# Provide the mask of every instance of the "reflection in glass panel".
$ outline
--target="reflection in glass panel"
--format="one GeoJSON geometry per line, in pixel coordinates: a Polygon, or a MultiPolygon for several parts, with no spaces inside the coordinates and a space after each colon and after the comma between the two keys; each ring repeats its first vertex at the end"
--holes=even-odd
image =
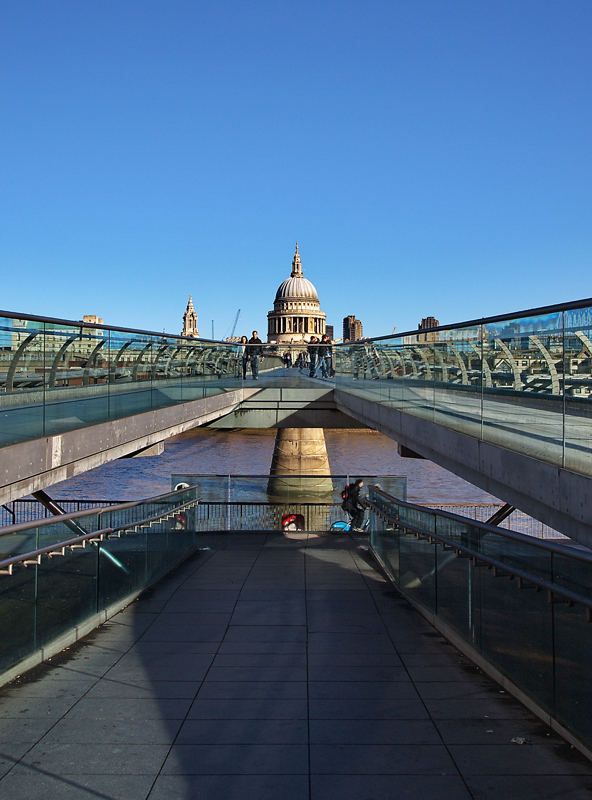
{"type": "Polygon", "coordinates": [[[564,312],[565,326],[564,348],[565,396],[565,443],[564,464],[567,469],[586,475],[592,475],[592,461],[590,454],[592,447],[592,308],[583,308],[564,312]]]}
{"type": "Polygon", "coordinates": [[[485,324],[491,384],[484,392],[483,423],[483,438],[494,443],[548,462],[561,464],[563,449],[563,313],[554,313],[542,316],[519,318],[498,323],[485,324]]]}

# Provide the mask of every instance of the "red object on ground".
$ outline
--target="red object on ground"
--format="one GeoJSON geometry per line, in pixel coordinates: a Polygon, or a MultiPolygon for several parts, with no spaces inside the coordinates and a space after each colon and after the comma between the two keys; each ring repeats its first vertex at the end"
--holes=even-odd
{"type": "Polygon", "coordinates": [[[305,522],[303,514],[286,514],[282,516],[282,531],[304,531],[305,527],[305,522]]]}
{"type": "Polygon", "coordinates": [[[174,515],[175,527],[176,530],[187,530],[187,515],[185,512],[181,512],[174,515]]]}

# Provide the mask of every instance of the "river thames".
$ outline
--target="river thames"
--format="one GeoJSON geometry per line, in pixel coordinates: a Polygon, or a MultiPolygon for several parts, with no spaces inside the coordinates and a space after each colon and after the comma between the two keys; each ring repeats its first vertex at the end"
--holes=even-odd
{"type": "MultiPolygon", "coordinates": [[[[51,496],[64,499],[139,499],[157,495],[170,490],[172,473],[236,475],[269,474],[276,430],[254,430],[226,431],[200,428],[170,439],[165,444],[164,454],[153,457],[139,457],[115,461],[52,487],[51,496]]],[[[332,474],[361,475],[400,475],[408,478],[408,501],[420,503],[465,503],[472,504],[500,502],[490,495],[431,462],[425,460],[402,458],[398,455],[396,443],[378,432],[355,430],[326,430],[325,435],[332,474]]]]}

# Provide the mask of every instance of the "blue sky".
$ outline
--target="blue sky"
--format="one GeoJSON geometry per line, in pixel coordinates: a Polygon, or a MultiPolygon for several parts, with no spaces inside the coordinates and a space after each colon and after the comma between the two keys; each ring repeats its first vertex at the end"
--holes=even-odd
{"type": "Polygon", "coordinates": [[[422,316],[433,315],[445,323],[591,296],[592,218],[592,4],[587,0],[463,0],[263,1],[105,0],[90,2],[3,0],[0,11],[0,270],[0,308],[75,319],[94,312],[112,324],[178,333],[189,292],[193,294],[202,335],[209,335],[215,319],[217,339],[226,335],[238,308],[242,308],[238,332],[263,331],[277,286],[288,276],[296,239],[299,243],[305,274],[316,286],[329,322],[340,328],[343,315],[356,314],[368,336],[415,328],[422,316]]]}

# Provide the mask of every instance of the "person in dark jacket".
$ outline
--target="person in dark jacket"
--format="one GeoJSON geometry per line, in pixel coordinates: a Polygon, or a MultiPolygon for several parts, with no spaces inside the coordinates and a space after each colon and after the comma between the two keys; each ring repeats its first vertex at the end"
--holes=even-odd
{"type": "Polygon", "coordinates": [[[341,507],[351,516],[351,527],[353,531],[359,532],[363,530],[362,526],[364,519],[364,509],[360,501],[360,491],[363,486],[363,479],[357,479],[354,484],[350,484],[346,487],[347,495],[341,507]]]}
{"type": "Polygon", "coordinates": [[[317,348],[318,354],[318,364],[321,369],[322,378],[329,378],[332,374],[332,360],[331,341],[328,334],[324,334],[321,339],[321,345],[317,348]]]}
{"type": "Polygon", "coordinates": [[[246,376],[249,359],[249,354],[247,344],[248,344],[248,340],[246,336],[242,336],[240,342],[241,350],[242,372],[243,380],[246,380],[246,376]]]}
{"type": "Polygon", "coordinates": [[[309,357],[309,367],[310,365],[309,373],[310,377],[314,377],[315,369],[316,371],[317,351],[317,346],[318,340],[316,336],[312,336],[309,342],[309,347],[308,345],[307,350],[309,357]]]}
{"type": "Polygon", "coordinates": [[[253,380],[258,380],[259,364],[260,360],[263,360],[263,343],[258,337],[258,332],[253,330],[252,337],[248,343],[248,350],[253,380]]]}
{"type": "Polygon", "coordinates": [[[332,341],[329,335],[325,334],[324,338],[326,345],[327,350],[325,356],[325,361],[328,377],[334,377],[335,373],[333,362],[333,352],[332,341]]]}

